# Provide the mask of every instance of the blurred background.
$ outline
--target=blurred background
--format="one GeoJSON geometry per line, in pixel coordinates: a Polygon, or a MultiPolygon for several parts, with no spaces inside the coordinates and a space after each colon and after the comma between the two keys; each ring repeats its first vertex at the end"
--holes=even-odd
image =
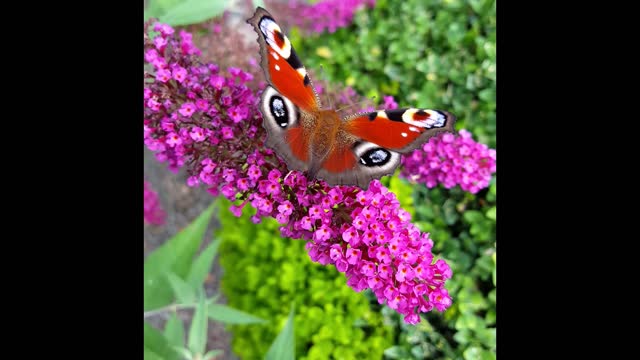
{"type": "MultiPolygon", "coordinates": [[[[434,240],[433,254],[450,263],[454,276],[446,285],[454,304],[444,312],[432,311],[423,316],[419,325],[406,325],[396,312],[379,304],[370,292],[357,293],[347,286],[345,277],[334,268],[312,262],[304,248],[305,241],[281,238],[276,220],[253,224],[248,211],[239,218],[229,213],[230,202],[212,196],[203,186],[189,188],[185,171],[172,172],[144,145],[144,173],[150,196],[154,196],[163,213],[155,224],[144,219],[144,259],[168,240],[191,223],[215,201],[215,210],[200,249],[206,248],[216,238],[220,243],[214,263],[204,282],[207,297],[215,296],[217,302],[266,320],[260,324],[233,324],[217,321],[207,321],[206,348],[221,350],[216,359],[262,359],[285,326],[292,301],[296,304],[294,322],[295,356],[301,359],[494,359],[496,354],[496,236],[496,176],[494,172],[488,185],[473,194],[456,186],[447,188],[440,184],[432,188],[397,177],[387,178],[382,182],[396,194],[404,209],[412,214],[413,222],[434,240]]],[[[262,74],[253,67],[259,58],[254,30],[245,22],[258,4],[269,10],[283,28],[315,83],[324,84],[336,91],[353,92],[353,101],[368,99],[375,108],[385,107],[384,96],[392,96],[399,107],[418,107],[448,110],[457,116],[456,130],[468,130],[475,141],[496,149],[496,18],[495,1],[470,0],[284,1],[145,0],[145,21],[152,17],[193,34],[193,44],[202,51],[201,60],[217,64],[223,69],[232,66],[253,71],[263,81],[262,74]]],[[[163,331],[172,312],[145,317],[145,322],[163,331]]],[[[185,340],[189,333],[193,311],[178,311],[177,315],[184,322],[185,340]]]]}

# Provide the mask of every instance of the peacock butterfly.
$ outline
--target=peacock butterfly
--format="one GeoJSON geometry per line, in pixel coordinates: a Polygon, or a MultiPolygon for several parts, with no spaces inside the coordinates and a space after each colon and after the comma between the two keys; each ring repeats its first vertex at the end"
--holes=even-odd
{"type": "Polygon", "coordinates": [[[304,67],[289,40],[275,20],[264,8],[257,7],[253,17],[247,20],[258,34],[262,67],[268,84],[261,97],[260,110],[263,116],[263,126],[267,132],[267,146],[284,159],[290,170],[306,171],[307,177],[325,180],[329,185],[356,185],[366,190],[371,180],[392,174],[401,162],[401,155],[417,148],[440,132],[454,132],[455,116],[445,111],[428,109],[406,108],[353,114],[342,119],[335,109],[322,109],[319,98],[304,67]]]}

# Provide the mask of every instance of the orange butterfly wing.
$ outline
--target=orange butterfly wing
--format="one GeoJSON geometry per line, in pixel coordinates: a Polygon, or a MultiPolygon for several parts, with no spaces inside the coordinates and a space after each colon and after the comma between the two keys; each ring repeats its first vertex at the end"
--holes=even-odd
{"type": "Polygon", "coordinates": [[[407,153],[417,148],[434,136],[441,132],[454,132],[455,116],[447,112],[439,110],[408,108],[373,112],[366,114],[358,114],[347,118],[345,127],[348,132],[361,139],[400,153],[407,153]]]}
{"type": "Polygon", "coordinates": [[[268,82],[279,92],[285,96],[305,112],[312,112],[318,110],[321,105],[305,69],[290,42],[279,26],[268,12],[262,8],[258,7],[253,17],[246,21],[254,27],[258,35],[258,40],[261,50],[261,64],[268,82]]]}

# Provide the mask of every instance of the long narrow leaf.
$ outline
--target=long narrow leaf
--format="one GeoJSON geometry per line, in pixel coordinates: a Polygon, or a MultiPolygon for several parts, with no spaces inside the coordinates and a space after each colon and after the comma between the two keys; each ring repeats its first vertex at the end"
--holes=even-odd
{"type": "Polygon", "coordinates": [[[220,239],[216,239],[203,251],[193,263],[191,269],[187,278],[187,282],[194,288],[198,288],[202,286],[211,268],[221,241],[220,239]]]}
{"type": "Polygon", "coordinates": [[[219,321],[226,324],[245,324],[264,323],[267,321],[265,320],[247,313],[224,305],[213,303],[209,305],[209,316],[212,320],[219,321]]]}
{"type": "Polygon", "coordinates": [[[186,348],[180,347],[175,347],[174,349],[182,356],[181,360],[192,360],[194,357],[190,350],[186,348]]]}
{"type": "Polygon", "coordinates": [[[189,284],[172,272],[171,272],[167,274],[167,278],[170,284],[179,303],[185,305],[190,305],[195,303],[196,297],[196,290],[189,284]]]}
{"type": "Polygon", "coordinates": [[[165,360],[172,360],[177,358],[177,353],[172,349],[167,340],[162,333],[148,324],[144,322],[144,341],[145,355],[147,352],[149,357],[153,357],[152,353],[157,356],[165,360]]]}
{"type": "Polygon", "coordinates": [[[282,331],[279,334],[271,346],[265,357],[266,360],[291,360],[295,359],[295,349],[294,326],[293,322],[294,318],[294,306],[292,304],[290,313],[286,324],[282,331]]]}
{"type": "Polygon", "coordinates": [[[164,331],[164,335],[167,340],[168,344],[173,347],[184,347],[184,326],[181,319],[176,315],[178,314],[174,312],[170,317],[166,323],[164,331]]]}
{"type": "Polygon", "coordinates": [[[164,358],[153,351],[146,347],[144,347],[144,351],[143,358],[145,360],[165,360],[164,358]]]}
{"type": "Polygon", "coordinates": [[[212,350],[208,352],[204,355],[202,360],[209,360],[214,358],[218,355],[222,354],[224,352],[221,350],[219,350],[215,349],[217,350],[212,350]]]}
{"type": "Polygon", "coordinates": [[[200,246],[214,210],[214,204],[212,204],[204,211],[189,225],[148,256],[144,265],[144,310],[146,311],[155,309],[170,304],[172,297],[172,291],[166,278],[166,273],[171,271],[182,278],[186,278],[187,274],[189,273],[194,256],[200,246]]]}
{"type": "Polygon", "coordinates": [[[207,317],[208,309],[206,305],[206,301],[204,292],[201,287],[199,294],[199,298],[197,306],[194,313],[189,333],[188,348],[194,354],[203,354],[205,349],[207,336],[207,317]]]}

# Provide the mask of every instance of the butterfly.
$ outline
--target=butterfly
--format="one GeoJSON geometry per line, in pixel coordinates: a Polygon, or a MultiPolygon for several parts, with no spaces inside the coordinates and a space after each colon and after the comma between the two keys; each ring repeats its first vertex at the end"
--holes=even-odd
{"type": "Polygon", "coordinates": [[[428,109],[406,108],[360,113],[341,118],[335,109],[324,109],[307,73],[291,43],[271,14],[258,6],[253,16],[247,20],[258,34],[261,58],[261,66],[268,84],[261,96],[260,109],[263,116],[263,126],[267,132],[266,146],[272,149],[284,160],[290,170],[306,171],[307,178],[323,179],[330,185],[355,185],[367,190],[371,180],[393,174],[401,161],[401,156],[416,149],[440,132],[454,132],[455,116],[445,111],[428,109]]]}

